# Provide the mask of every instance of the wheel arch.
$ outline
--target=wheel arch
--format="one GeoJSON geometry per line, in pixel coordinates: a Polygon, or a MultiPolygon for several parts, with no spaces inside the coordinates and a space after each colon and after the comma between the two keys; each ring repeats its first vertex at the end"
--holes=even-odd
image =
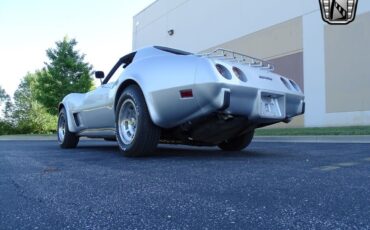
{"type": "MultiPolygon", "coordinates": [[[[135,85],[139,87],[142,92],[142,90],[140,86],[135,80],[131,79],[126,79],[128,80],[123,81],[118,88],[116,92],[114,103],[114,111],[116,112],[117,105],[120,97],[123,92],[127,87],[131,85],[135,85]]],[[[145,99],[145,96],[144,97],[145,99]]]]}
{"type": "Polygon", "coordinates": [[[67,103],[64,101],[65,102],[60,102],[58,106],[58,115],[62,109],[64,109],[66,114],[65,113],[66,117],[67,121],[68,120],[67,124],[68,122],[68,127],[71,132],[76,132],[78,131],[76,126],[74,124],[74,120],[71,113],[69,112],[69,108],[67,103]]]}
{"type": "Polygon", "coordinates": [[[64,107],[65,109],[65,104],[64,106],[63,102],[60,102],[58,106],[58,112],[60,112],[64,107]]]}
{"type": "Polygon", "coordinates": [[[153,99],[149,93],[145,91],[148,88],[144,88],[145,84],[141,84],[139,83],[143,83],[140,78],[136,79],[129,78],[129,79],[124,80],[117,89],[114,101],[114,113],[116,113],[117,106],[121,95],[126,88],[132,85],[136,85],[140,90],[144,98],[149,114],[150,118],[154,124],[160,127],[163,127],[157,122],[159,121],[156,109],[152,104],[151,102],[153,99]]]}

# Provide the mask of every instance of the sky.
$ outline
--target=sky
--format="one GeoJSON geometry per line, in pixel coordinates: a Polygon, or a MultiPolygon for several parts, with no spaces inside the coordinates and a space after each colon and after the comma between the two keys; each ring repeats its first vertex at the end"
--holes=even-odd
{"type": "Polygon", "coordinates": [[[101,70],[108,72],[120,57],[132,51],[132,32],[133,16],[155,1],[153,0],[0,0],[0,86],[5,89],[8,94],[12,96],[21,80],[27,73],[43,68],[48,60],[46,56],[46,49],[55,47],[55,42],[62,40],[65,36],[76,39],[78,43],[76,49],[86,55],[85,60],[92,64],[94,70],[101,70]]]}

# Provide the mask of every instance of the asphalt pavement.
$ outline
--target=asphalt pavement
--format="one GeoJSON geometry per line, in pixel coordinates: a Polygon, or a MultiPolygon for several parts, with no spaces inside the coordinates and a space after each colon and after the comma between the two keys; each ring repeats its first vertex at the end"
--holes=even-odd
{"type": "Polygon", "coordinates": [[[61,150],[55,141],[49,140],[36,141],[26,140],[0,141],[0,229],[370,229],[370,143],[311,143],[256,140],[246,150],[238,152],[223,152],[215,148],[203,148],[167,145],[160,145],[154,156],[142,158],[126,158],[119,152],[116,142],[82,140],[77,149],[61,150]]]}

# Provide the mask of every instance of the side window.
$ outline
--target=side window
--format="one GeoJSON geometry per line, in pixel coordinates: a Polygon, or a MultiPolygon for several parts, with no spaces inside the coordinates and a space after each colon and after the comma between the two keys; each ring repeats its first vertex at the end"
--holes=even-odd
{"type": "Polygon", "coordinates": [[[136,52],[133,52],[119,59],[119,60],[113,67],[106,76],[103,81],[103,84],[107,84],[107,83],[111,84],[117,81],[124,70],[120,69],[121,68],[123,67],[124,68],[131,64],[135,56],[136,52]]]}
{"type": "Polygon", "coordinates": [[[109,80],[108,83],[113,83],[117,81],[123,72],[125,70],[121,68],[119,68],[113,75],[109,80]]]}

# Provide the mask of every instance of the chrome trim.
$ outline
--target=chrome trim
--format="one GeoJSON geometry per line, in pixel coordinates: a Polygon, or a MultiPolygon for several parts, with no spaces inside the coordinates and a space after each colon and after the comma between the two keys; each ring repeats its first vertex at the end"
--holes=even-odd
{"type": "Polygon", "coordinates": [[[248,65],[253,67],[257,67],[271,71],[274,71],[274,65],[269,62],[253,57],[247,55],[232,51],[220,48],[217,49],[209,53],[201,53],[197,55],[200,56],[212,58],[218,58],[216,59],[222,60],[235,61],[239,63],[248,65]]]}

